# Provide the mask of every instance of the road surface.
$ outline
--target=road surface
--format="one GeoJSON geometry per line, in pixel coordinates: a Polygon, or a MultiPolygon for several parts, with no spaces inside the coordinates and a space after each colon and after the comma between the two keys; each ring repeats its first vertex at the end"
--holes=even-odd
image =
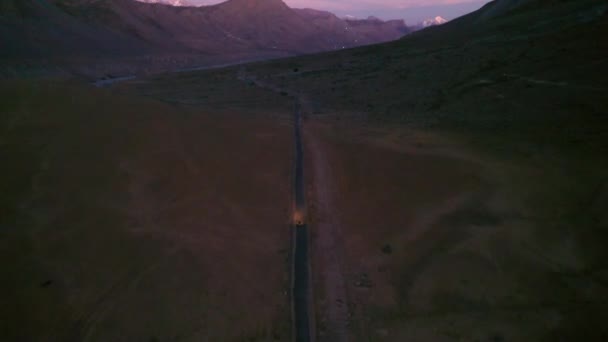
{"type": "Polygon", "coordinates": [[[305,188],[303,168],[303,148],[301,130],[301,112],[298,99],[296,99],[294,107],[295,164],[294,195],[295,219],[294,225],[295,233],[295,239],[293,265],[293,282],[292,297],[293,295],[294,333],[296,342],[307,342],[311,341],[310,308],[311,299],[310,292],[309,251],[308,228],[305,222],[306,218],[306,209],[305,188]]]}

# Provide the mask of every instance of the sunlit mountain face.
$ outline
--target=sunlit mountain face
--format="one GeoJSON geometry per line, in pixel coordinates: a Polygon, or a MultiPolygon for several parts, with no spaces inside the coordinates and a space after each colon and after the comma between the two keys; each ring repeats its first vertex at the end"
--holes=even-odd
{"type": "Polygon", "coordinates": [[[435,18],[428,19],[423,21],[422,24],[425,27],[439,25],[446,23],[449,20],[447,20],[440,16],[436,16],[435,18]]]}

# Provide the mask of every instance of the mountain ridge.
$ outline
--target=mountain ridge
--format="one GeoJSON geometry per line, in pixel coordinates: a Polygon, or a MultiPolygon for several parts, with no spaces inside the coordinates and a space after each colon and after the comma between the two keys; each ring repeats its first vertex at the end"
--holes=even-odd
{"type": "Polygon", "coordinates": [[[109,68],[116,57],[127,56],[140,58],[136,63],[124,61],[124,65],[131,64],[131,69],[143,68],[142,58],[170,68],[272,58],[291,56],[346,48],[395,40],[410,32],[404,22],[365,20],[356,22],[343,20],[331,13],[323,11],[292,9],[281,0],[230,0],[216,5],[196,7],[174,6],[130,0],[8,0],[0,8],[0,38],[11,43],[3,53],[5,59],[45,59],[45,53],[63,60],[54,64],[72,65],[75,55],[84,62],[88,57],[93,65],[101,56],[107,60],[104,64],[109,68]]]}

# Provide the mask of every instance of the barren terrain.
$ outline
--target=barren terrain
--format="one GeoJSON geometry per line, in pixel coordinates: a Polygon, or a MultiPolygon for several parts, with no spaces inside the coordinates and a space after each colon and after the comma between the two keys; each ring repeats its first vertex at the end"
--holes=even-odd
{"type": "Polygon", "coordinates": [[[606,185],[600,161],[542,158],[534,161],[500,157],[482,152],[455,140],[402,127],[375,126],[363,128],[332,122],[307,124],[310,159],[321,161],[328,172],[312,170],[315,218],[313,238],[318,248],[313,264],[316,274],[318,314],[320,341],[333,341],[340,318],[347,320],[352,340],[396,341],[509,340],[526,341],[551,340],[557,336],[571,340],[583,337],[600,342],[606,332],[602,322],[608,317],[603,305],[607,298],[602,228],[607,218],[600,210],[606,203],[606,185]],[[339,273],[325,272],[334,262],[338,265],[339,273]],[[336,285],[343,293],[335,295],[336,285]],[[327,238],[334,242],[327,247],[327,238]],[[336,309],[342,311],[336,319],[336,309]]]}
{"type": "MultiPolygon", "coordinates": [[[[164,341],[290,339],[289,306],[289,282],[290,212],[291,128],[281,120],[270,120],[261,113],[248,118],[246,107],[223,107],[217,110],[180,108],[150,100],[139,100],[109,92],[58,83],[22,82],[2,85],[2,93],[8,95],[2,105],[2,159],[9,162],[2,165],[2,202],[0,252],[5,280],[2,284],[1,339],[9,341],[164,341]]],[[[290,108],[272,98],[273,115],[290,108]]],[[[268,100],[262,92],[253,95],[258,104],[268,100]]]]}
{"type": "Polygon", "coordinates": [[[0,152],[10,163],[1,170],[0,260],[9,280],[2,284],[1,336],[9,340],[118,340],[266,341],[291,339],[290,260],[293,188],[293,101],[302,103],[304,156],[314,310],[313,332],[319,341],[606,341],[608,312],[608,213],[608,121],[606,113],[608,85],[602,72],[608,61],[605,55],[608,5],[601,1],[565,1],[526,0],[511,8],[500,0],[472,14],[444,26],[423,31],[398,42],[364,48],[214,70],[171,73],[132,80],[104,90],[62,82],[3,82],[0,152]]]}

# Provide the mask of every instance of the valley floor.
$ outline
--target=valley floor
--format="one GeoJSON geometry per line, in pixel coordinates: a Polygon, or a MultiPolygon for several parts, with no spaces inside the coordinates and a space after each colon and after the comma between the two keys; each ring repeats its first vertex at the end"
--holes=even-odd
{"type": "MultiPolygon", "coordinates": [[[[556,43],[549,39],[538,49],[523,41],[521,55],[510,45],[507,64],[498,63],[502,45],[482,42],[461,47],[479,52],[410,47],[393,50],[383,46],[339,54],[218,70],[196,71],[136,79],[107,89],[56,81],[2,82],[0,154],[5,163],[0,171],[0,265],[7,279],[0,284],[0,339],[22,341],[291,341],[290,267],[293,167],[293,95],[303,103],[303,134],[306,171],[316,336],[318,341],[504,341],[607,340],[608,252],[606,121],[601,112],[605,98],[604,82],[582,58],[577,74],[567,75],[555,55],[538,56],[556,43]],[[434,80],[426,82],[414,69],[438,71],[434,80]],[[535,75],[535,64],[548,67],[535,75]],[[457,62],[458,73],[441,73],[454,67],[457,62]],[[383,66],[376,59],[385,52],[383,66]]],[[[575,39],[568,51],[579,51],[575,39]]]]}
{"type": "MultiPolygon", "coordinates": [[[[3,98],[0,122],[0,152],[4,161],[0,173],[0,265],[4,275],[0,287],[0,341],[195,341],[290,340],[289,297],[290,208],[289,204],[292,151],[292,131],[289,121],[245,109],[254,101],[267,101],[263,94],[253,94],[244,107],[234,104],[213,110],[180,107],[78,84],[38,81],[1,83],[3,98]]],[[[291,107],[272,97],[272,113],[290,113],[291,107]]]]}
{"type": "Polygon", "coordinates": [[[537,157],[533,160],[502,157],[472,148],[454,137],[400,127],[345,124],[341,122],[311,120],[306,124],[308,152],[313,163],[323,161],[311,170],[313,201],[313,244],[317,247],[314,260],[319,341],[333,341],[340,326],[347,326],[352,341],[506,341],[575,340],[582,336],[587,340],[600,341],[607,335],[603,323],[608,316],[605,304],[608,298],[606,254],[604,249],[606,216],[602,209],[606,204],[606,179],[602,177],[600,162],[537,157]]]}

